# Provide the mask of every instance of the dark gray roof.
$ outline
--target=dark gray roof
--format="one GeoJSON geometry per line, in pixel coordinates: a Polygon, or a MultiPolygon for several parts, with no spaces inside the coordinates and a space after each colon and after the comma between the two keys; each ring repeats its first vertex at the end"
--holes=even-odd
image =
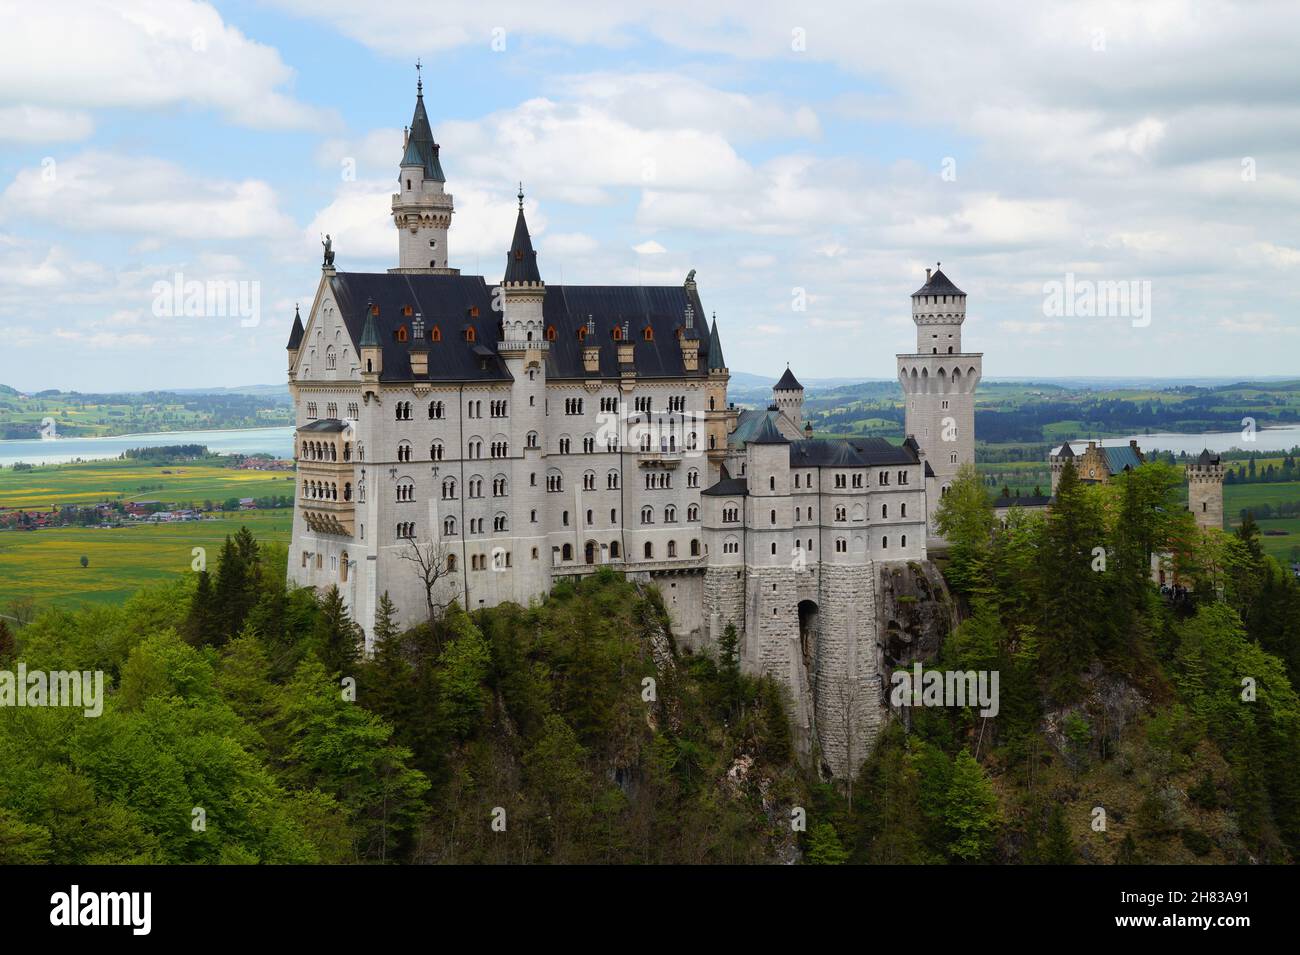
{"type": "Polygon", "coordinates": [[[1025,495],[1017,497],[998,497],[993,503],[994,508],[1006,508],[1015,506],[1036,507],[1049,505],[1052,499],[1049,495],[1025,495]]]}
{"type": "Polygon", "coordinates": [[[894,445],[882,437],[850,440],[838,439],[805,439],[792,442],[791,447],[790,462],[792,467],[874,467],[899,464],[905,465],[918,463],[919,459],[913,447],[894,445]]]}
{"type": "MultiPolygon", "coordinates": [[[[493,289],[482,276],[403,273],[336,272],[327,279],[352,339],[361,345],[371,302],[380,308],[373,324],[378,345],[382,348],[383,381],[411,380],[409,348],[396,340],[396,329],[404,324],[409,330],[413,319],[402,314],[404,305],[423,315],[427,335],[438,326],[442,341],[428,343],[428,379],[459,381],[510,379],[503,362],[494,359],[481,368],[475,344],[494,349],[500,338],[500,319],[493,310],[493,289]],[[465,328],[474,328],[476,342],[466,341],[465,328]]],[[[686,306],[693,305],[696,316],[704,313],[697,291],[681,286],[548,286],[542,310],[545,323],[556,328],[556,340],[549,342],[546,360],[548,378],[588,378],[582,359],[583,345],[600,344],[599,377],[616,378],[620,375],[613,329],[628,321],[637,375],[655,378],[705,378],[707,370],[686,371],[675,331],[683,323],[686,306]],[[578,330],[591,316],[597,330],[584,342],[577,340],[578,330]],[[652,340],[644,340],[645,326],[651,327],[652,340]]]]}
{"type": "Polygon", "coordinates": [[[328,433],[335,433],[343,431],[347,426],[346,422],[332,418],[314,420],[298,429],[301,432],[328,433]]]}
{"type": "Polygon", "coordinates": [[[295,350],[299,348],[304,334],[304,329],[297,306],[295,306],[295,313],[294,320],[287,346],[287,350],[295,350]]]}
{"type": "Polygon", "coordinates": [[[927,460],[924,467],[924,476],[927,478],[937,477],[929,461],[927,460]]]}
{"type": "Polygon", "coordinates": [[[803,391],[803,386],[796,380],[788,365],[783,375],[774,387],[774,390],[794,390],[803,391]]]}
{"type": "Polygon", "coordinates": [[[425,109],[421,92],[419,92],[401,165],[407,166],[414,165],[423,166],[425,178],[441,182],[446,182],[439,160],[439,147],[434,140],[430,124],[425,109]]]}
{"type": "Polygon", "coordinates": [[[941,270],[936,268],[922,287],[913,293],[913,297],[924,295],[951,295],[966,296],[964,292],[955,286],[941,270]]]}
{"type": "Polygon", "coordinates": [[[724,477],[710,487],[702,491],[702,495],[713,496],[747,495],[747,479],[724,477]]]}
{"type": "Polygon", "coordinates": [[[1221,460],[1220,454],[1210,452],[1207,448],[1203,450],[1197,459],[1197,464],[1202,466],[1209,465],[1219,464],[1221,460]]]}
{"type": "Polygon", "coordinates": [[[753,435],[749,437],[747,443],[760,444],[789,444],[790,440],[780,433],[769,415],[763,418],[753,435]]]}
{"type": "Polygon", "coordinates": [[[1063,457],[1070,458],[1075,456],[1073,450],[1068,442],[1067,442],[1062,445],[1058,453],[1058,456],[1063,457]]]}
{"type": "Polygon", "coordinates": [[[520,192],[520,204],[514,234],[510,250],[507,254],[507,265],[504,277],[504,283],[541,283],[541,279],[536,260],[536,254],[532,245],[522,206],[522,190],[520,192]]]}

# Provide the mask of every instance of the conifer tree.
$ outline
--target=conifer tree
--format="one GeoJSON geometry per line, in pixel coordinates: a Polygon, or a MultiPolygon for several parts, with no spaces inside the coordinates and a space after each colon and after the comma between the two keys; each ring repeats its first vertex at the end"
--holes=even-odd
{"type": "Polygon", "coordinates": [[[1101,511],[1077,476],[1073,460],[1067,460],[1059,481],[1055,505],[1047,518],[1042,551],[1041,606],[1043,611],[1040,662],[1052,696],[1063,703],[1073,701],[1080,688],[1079,676],[1095,656],[1100,636],[1109,627],[1111,610],[1107,596],[1107,556],[1104,552],[1104,527],[1101,511]]]}
{"type": "Polygon", "coordinates": [[[967,862],[984,861],[991,853],[999,822],[999,811],[996,797],[980,765],[968,751],[963,749],[955,758],[944,809],[944,818],[951,838],[947,850],[956,860],[967,862]]]}
{"type": "Polygon", "coordinates": [[[336,585],[331,587],[319,600],[320,610],[313,633],[313,646],[317,656],[328,672],[349,675],[354,668],[359,657],[362,634],[360,629],[350,618],[346,604],[336,585]]]}

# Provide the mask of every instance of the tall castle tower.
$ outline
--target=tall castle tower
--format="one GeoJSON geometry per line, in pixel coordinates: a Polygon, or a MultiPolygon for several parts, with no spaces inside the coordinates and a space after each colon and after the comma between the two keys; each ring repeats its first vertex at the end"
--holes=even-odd
{"type": "Polygon", "coordinates": [[[448,234],[454,209],[452,196],[445,191],[445,178],[439,160],[439,146],[434,139],[423,101],[422,78],[417,81],[417,100],[411,125],[405,135],[404,150],[399,173],[399,192],[392,195],[392,214],[399,236],[399,268],[389,271],[456,274],[458,270],[448,268],[448,234]]]}
{"type": "Polygon", "coordinates": [[[1204,449],[1195,462],[1189,463],[1186,468],[1188,487],[1189,509],[1193,512],[1197,525],[1203,529],[1223,529],[1223,489],[1224,471],[1220,456],[1204,449]]]}
{"type": "Polygon", "coordinates": [[[962,465],[974,462],[974,394],[982,373],[982,353],[967,353],[962,350],[961,334],[966,312],[966,296],[937,266],[933,272],[927,268],[927,282],[911,296],[913,320],[917,328],[917,353],[897,355],[898,375],[905,399],[905,432],[917,441],[934,478],[927,480],[927,519],[934,536],[933,517],[940,497],[945,493],[962,465]]]}

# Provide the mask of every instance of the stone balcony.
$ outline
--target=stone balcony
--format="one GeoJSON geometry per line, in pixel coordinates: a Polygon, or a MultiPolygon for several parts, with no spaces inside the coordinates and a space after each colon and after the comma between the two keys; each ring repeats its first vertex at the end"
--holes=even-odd
{"type": "Polygon", "coordinates": [[[310,499],[299,499],[304,519],[312,532],[349,537],[354,536],[355,516],[355,505],[352,500],[310,499]]]}

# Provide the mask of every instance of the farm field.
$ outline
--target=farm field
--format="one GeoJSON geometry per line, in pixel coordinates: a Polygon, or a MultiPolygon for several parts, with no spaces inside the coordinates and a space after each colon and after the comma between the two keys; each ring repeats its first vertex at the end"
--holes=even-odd
{"type": "Polygon", "coordinates": [[[112,460],[60,465],[47,465],[27,470],[0,469],[0,507],[43,509],[65,504],[90,504],[114,500],[158,500],[176,503],[213,501],[218,503],[232,497],[293,496],[295,479],[291,472],[270,472],[234,469],[206,463],[166,465],[145,464],[138,461],[112,460]]]}
{"type": "Polygon", "coordinates": [[[291,534],[292,508],[243,512],[201,521],[142,525],[108,529],[75,527],[0,532],[0,612],[16,597],[32,597],[39,607],[52,606],[69,607],[84,603],[116,603],[124,600],[144,585],[172,579],[190,572],[194,547],[206,547],[209,567],[214,568],[224,538],[247,526],[260,543],[287,543],[291,534]],[[80,566],[80,557],[88,557],[88,567],[80,566]]]}

